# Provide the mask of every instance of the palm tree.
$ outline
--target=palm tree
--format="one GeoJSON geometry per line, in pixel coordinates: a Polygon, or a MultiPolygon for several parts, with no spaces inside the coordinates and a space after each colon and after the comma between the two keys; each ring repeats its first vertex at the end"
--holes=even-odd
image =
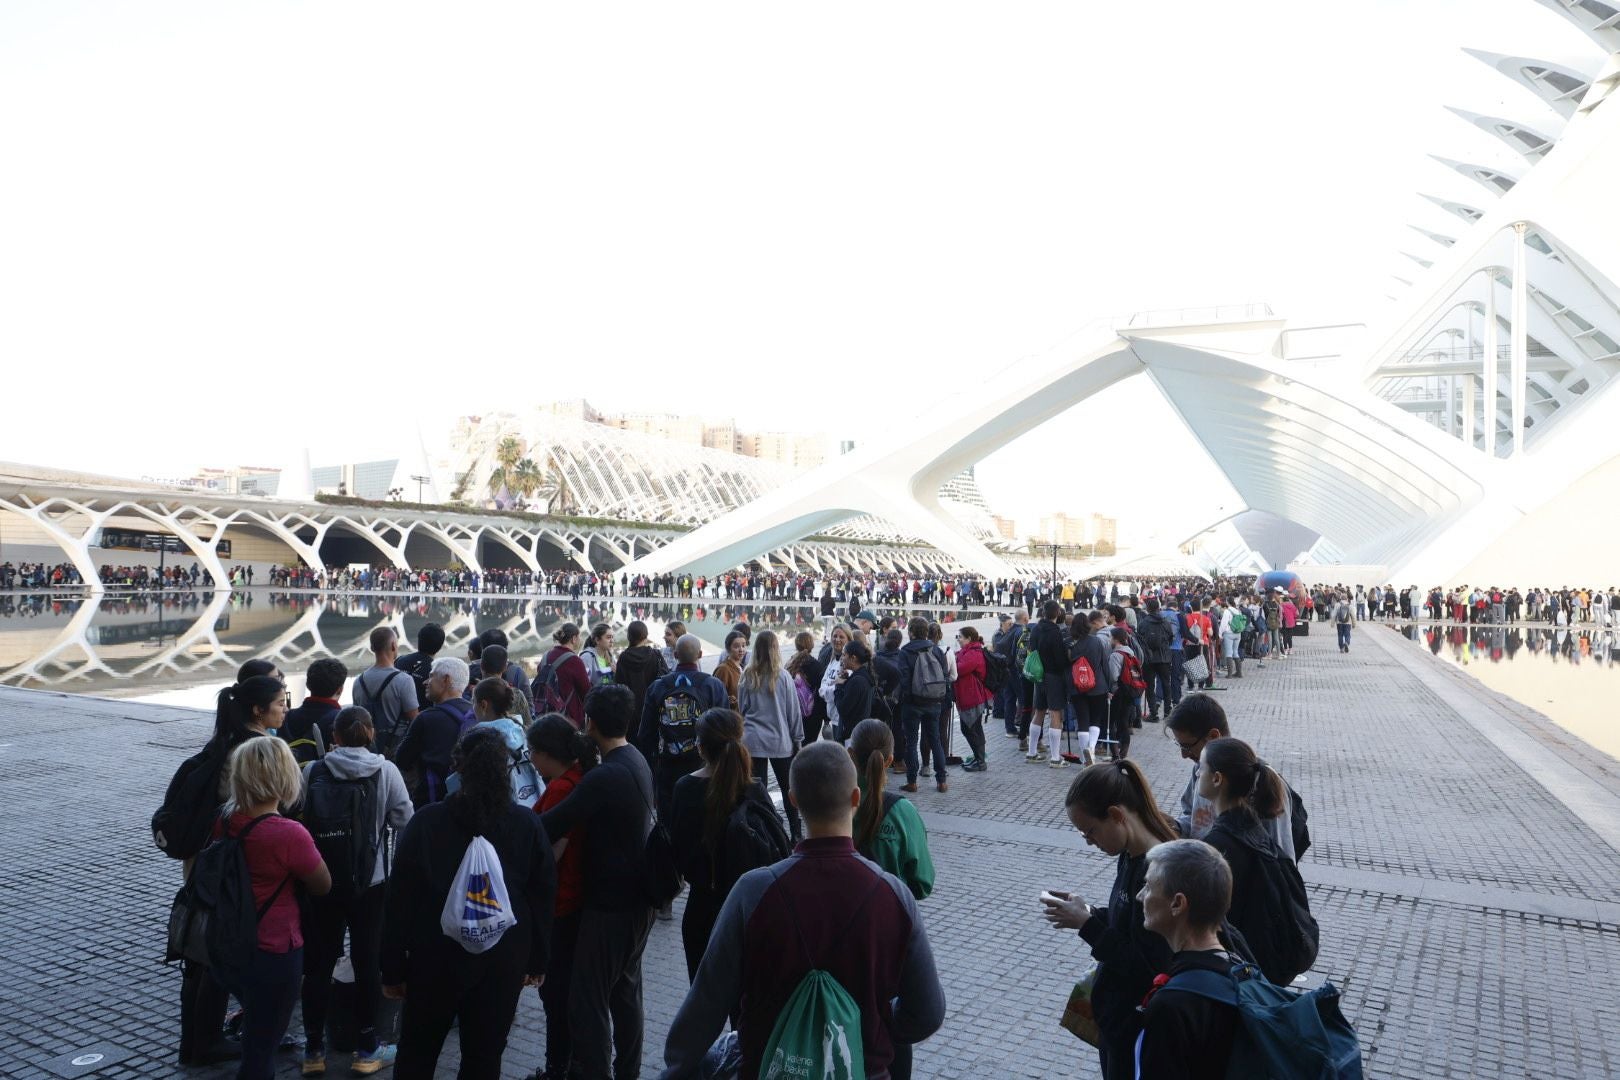
{"type": "Polygon", "coordinates": [[[515,436],[507,435],[500,440],[495,451],[496,466],[492,469],[487,486],[489,492],[499,503],[499,495],[504,490],[508,492],[512,490],[516,467],[525,451],[522,441],[515,436]]]}
{"type": "Polygon", "coordinates": [[[540,488],[545,476],[532,458],[524,457],[513,467],[511,479],[511,491],[523,498],[532,497],[540,488]]]}
{"type": "Polygon", "coordinates": [[[535,492],[547,498],[549,512],[556,514],[567,514],[573,511],[573,496],[560,460],[552,450],[547,452],[545,471],[542,478],[535,488],[535,492]]]}

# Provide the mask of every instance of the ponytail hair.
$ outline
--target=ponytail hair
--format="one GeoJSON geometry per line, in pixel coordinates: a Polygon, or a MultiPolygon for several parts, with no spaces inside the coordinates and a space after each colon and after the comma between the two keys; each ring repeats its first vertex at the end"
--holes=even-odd
{"type": "Polygon", "coordinates": [[[536,718],[525,736],[531,753],[543,753],[566,765],[578,764],[583,772],[588,772],[599,764],[599,752],[595,741],[574,727],[571,721],[560,713],[548,713],[536,718]]]}
{"type": "Polygon", "coordinates": [[[743,743],[743,718],[730,708],[711,708],[701,715],[696,724],[696,736],[700,755],[711,771],[705,800],[704,841],[712,857],[717,857],[730,815],[744,798],[753,780],[751,755],[743,743]]]}
{"type": "Polygon", "coordinates": [[[1088,817],[1100,820],[1106,818],[1109,807],[1118,806],[1135,816],[1158,841],[1167,842],[1180,837],[1175,824],[1159,808],[1146,776],[1135,762],[1128,758],[1113,762],[1095,764],[1084,769],[1071,785],[1065,800],[1066,809],[1078,806],[1088,817]]]}
{"type": "Polygon", "coordinates": [[[474,691],[473,698],[475,704],[481,702],[488,705],[497,718],[508,716],[511,712],[515,703],[514,691],[504,678],[496,674],[480,680],[474,691]]]}
{"type": "Polygon", "coordinates": [[[279,679],[266,674],[251,675],[242,681],[225,687],[217,694],[215,728],[210,744],[218,751],[229,751],[259,733],[255,726],[255,710],[268,707],[285,694],[285,684],[279,679]]]}
{"type": "Polygon", "coordinates": [[[872,851],[884,815],[883,796],[887,783],[887,769],[894,752],[893,732],[884,721],[866,718],[856,725],[851,736],[849,752],[861,777],[862,798],[854,817],[853,833],[856,849],[864,854],[872,851]]]}
{"type": "Polygon", "coordinates": [[[1276,772],[1261,762],[1247,743],[1233,737],[1225,737],[1209,742],[1205,748],[1203,767],[1214,773],[1220,773],[1232,787],[1233,792],[1244,800],[1244,806],[1262,820],[1274,819],[1282,813],[1286,794],[1282,781],[1276,772]]]}

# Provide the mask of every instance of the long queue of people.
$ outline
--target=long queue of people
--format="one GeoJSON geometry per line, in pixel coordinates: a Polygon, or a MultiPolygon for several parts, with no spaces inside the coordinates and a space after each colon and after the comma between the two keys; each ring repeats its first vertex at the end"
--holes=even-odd
{"type": "MultiPolygon", "coordinates": [[[[335,1025],[333,972],[348,940],[351,1073],[432,1077],[452,1025],[459,1029],[462,1077],[499,1077],[509,1031],[526,987],[536,988],[547,1044],[531,1078],[638,1076],[643,1053],[642,956],[652,927],[688,889],[680,932],[691,989],[668,1031],[663,1077],[758,1075],[774,1060],[821,1075],[827,1053],[843,1054],[849,1075],[910,1077],[912,1049],[942,1024],[946,1003],[919,906],[936,884],[925,826],[903,792],[915,791],[925,744],[943,792],[953,710],[973,755],[961,763],[971,773],[988,767],[981,726],[997,703],[1028,746],[1056,745],[1045,732],[1111,715],[1111,695],[1164,705],[1167,734],[1194,765],[1177,820],[1166,819],[1126,745],[1080,771],[1064,796],[1070,819],[1087,842],[1119,860],[1106,908],[1054,890],[1040,897],[1049,923],[1079,932],[1095,962],[1076,987],[1106,1076],[1221,1076],[1242,1030],[1233,977],[1285,986],[1314,960],[1318,933],[1294,864],[1310,844],[1302,799],[1231,730],[1215,698],[1167,684],[1156,623],[1206,655],[1200,634],[1246,606],[1198,597],[1173,621],[1153,596],[1142,606],[1066,615],[1054,600],[1034,627],[1015,617],[987,644],[967,625],[947,651],[938,625],[913,617],[903,631],[865,614],[825,635],[797,633],[789,655],[774,632],[736,628],[714,673],[702,671],[702,643],[671,622],[660,649],[636,621],[619,651],[612,627],[563,625],[531,678],[495,629],[474,640],[466,659],[443,655],[444,630],[428,623],[406,656],[388,627],[372,633],[373,665],[352,675],[351,707],[339,704],[351,673],[330,657],[306,671],[307,699],[292,709],[280,671],[254,660],[220,693],[213,740],[178,770],[152,823],[156,843],[184,863],[186,881],[171,915],[171,955],[183,961],[180,1062],[191,1066],[240,1056],[239,1077],[270,1077],[295,1003],[302,1003],[303,1076],[325,1075],[335,1025]],[[256,915],[248,941],[186,945],[187,913],[256,915]],[[830,1042],[782,1020],[811,1009],[842,1028],[830,1042]],[[231,892],[220,870],[234,851],[252,887],[231,892]],[[229,996],[240,1002],[239,1039],[226,1038],[229,996]],[[1214,1002],[1193,971],[1221,976],[1214,1002]],[[905,770],[901,793],[886,790],[893,768],[905,770]],[[782,790],[780,810],[767,791],[768,775],[782,790]]],[[[1251,597],[1262,621],[1273,600],[1251,597]]]]}

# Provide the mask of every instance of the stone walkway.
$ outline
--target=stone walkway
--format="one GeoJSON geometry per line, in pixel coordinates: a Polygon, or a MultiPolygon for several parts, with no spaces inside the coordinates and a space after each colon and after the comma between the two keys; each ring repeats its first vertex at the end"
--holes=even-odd
{"type": "MultiPolygon", "coordinates": [[[[1620,817],[1620,769],[1535,713],[1491,692],[1379,624],[1362,624],[1350,655],[1339,655],[1330,636],[1301,638],[1292,659],[1253,668],[1221,694],[1235,730],[1282,770],[1307,801],[1314,843],[1302,866],[1324,936],[1317,970],[1341,987],[1373,1078],[1620,1077],[1620,817]]],[[[165,914],[180,875],[150,844],[145,824],[173,767],[206,738],[208,718],[189,711],[28,691],[0,690],[0,776],[6,780],[5,829],[0,838],[0,995],[7,1009],[0,1072],[6,1078],[175,1076],[178,972],[161,964],[165,914]],[[74,1066],[74,1057],[100,1053],[101,1061],[74,1066]]],[[[1053,932],[1038,918],[1036,896],[1043,887],[1072,887],[1100,903],[1112,878],[1112,862],[1086,847],[1062,815],[1062,793],[1075,773],[1021,765],[1014,741],[994,736],[990,772],[953,776],[950,793],[914,795],[928,823],[940,881],[922,906],[950,1003],[944,1029],[917,1051],[918,1077],[1095,1077],[1095,1056],[1056,1024],[1066,993],[1087,958],[1074,935],[1053,932]]],[[[665,1029],[686,988],[677,923],[656,924],[646,959],[648,1025],[644,1076],[657,1068],[665,1029]]],[[[1167,806],[1175,801],[1190,768],[1151,724],[1132,748],[1167,806]]],[[[520,1078],[540,1062],[544,1019],[532,994],[521,1003],[505,1075],[520,1078]]],[[[189,1073],[210,1080],[234,1075],[223,1067],[189,1073]]],[[[296,1076],[296,1054],[287,1054],[282,1073],[296,1076]]]]}

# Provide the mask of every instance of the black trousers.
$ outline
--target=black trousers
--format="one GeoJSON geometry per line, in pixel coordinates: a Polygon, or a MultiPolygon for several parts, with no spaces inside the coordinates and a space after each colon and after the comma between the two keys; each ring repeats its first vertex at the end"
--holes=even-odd
{"type": "Polygon", "coordinates": [[[696,972],[702,960],[715,923],[724,901],[724,895],[703,885],[690,883],[681,927],[683,947],[690,981],[695,979],[696,972]]]}
{"type": "Polygon", "coordinates": [[[801,834],[799,813],[788,797],[791,757],[775,758],[763,758],[755,757],[753,761],[753,777],[764,783],[767,777],[767,765],[774,774],[782,794],[782,803],[791,836],[797,839],[801,834]]]}
{"type": "Polygon", "coordinates": [[[212,1048],[223,1038],[223,1026],[228,1004],[228,992],[214,981],[208,968],[188,961],[183,966],[181,994],[181,1035],[180,1056],[183,1061],[188,1061],[194,1056],[212,1048]]]}
{"type": "Polygon", "coordinates": [[[303,975],[302,1010],[306,1041],[311,1048],[324,1048],[326,1023],[334,966],[343,953],[344,931],[348,930],[355,989],[354,1007],[357,1030],[356,1049],[369,1053],[377,1048],[375,1025],[381,995],[380,948],[384,885],[379,883],[346,900],[314,899],[308,906],[304,920],[305,948],[303,975]]]}
{"type": "Polygon", "coordinates": [[[285,953],[269,953],[259,948],[255,955],[240,996],[243,1005],[242,1056],[237,1074],[238,1080],[272,1080],[275,1072],[275,1052],[286,1031],[298,996],[303,964],[302,948],[285,953]]]}
{"type": "Polygon", "coordinates": [[[653,775],[655,806],[660,822],[668,827],[670,823],[669,815],[672,804],[673,790],[678,779],[702,767],[703,763],[700,756],[695,751],[689,755],[667,756],[661,753],[653,761],[653,775]]]}
{"type": "Polygon", "coordinates": [[[551,945],[545,981],[538,992],[546,1020],[546,1050],[545,1069],[550,1076],[563,1077],[569,1075],[572,1059],[572,1039],[568,1015],[569,992],[581,917],[580,911],[555,917],[552,929],[551,945]]]}
{"type": "Polygon", "coordinates": [[[438,1073],[438,1059],[452,1024],[458,1025],[461,1066],[456,1075],[462,1080],[499,1080],[505,1047],[524,980],[523,964],[527,957],[527,947],[520,953],[513,949],[501,957],[480,956],[472,959],[481,962],[449,970],[423,973],[407,981],[398,1056],[393,1072],[397,1080],[432,1080],[438,1073]]]}
{"type": "Polygon", "coordinates": [[[573,1056],[575,1072],[583,1080],[636,1080],[640,1074],[643,1053],[644,1023],[642,976],[642,956],[653,919],[651,908],[638,908],[628,912],[582,911],[569,989],[568,1014],[574,1042],[573,1056]]]}

